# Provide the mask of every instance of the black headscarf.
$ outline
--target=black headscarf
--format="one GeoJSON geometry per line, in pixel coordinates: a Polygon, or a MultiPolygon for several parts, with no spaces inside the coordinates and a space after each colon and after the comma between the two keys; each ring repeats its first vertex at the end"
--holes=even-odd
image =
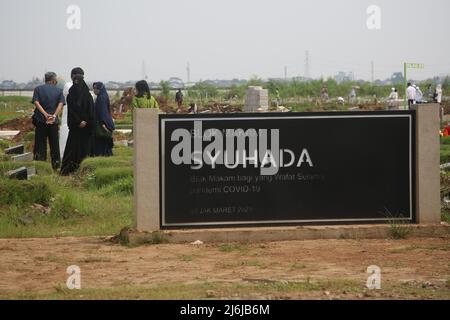
{"type": "Polygon", "coordinates": [[[82,121],[88,122],[87,123],[86,129],[90,131],[95,128],[94,118],[94,102],[87,85],[81,75],[76,75],[73,79],[73,84],[69,91],[69,94],[67,98],[68,108],[68,123],[69,129],[79,129],[79,126],[82,121]]]}

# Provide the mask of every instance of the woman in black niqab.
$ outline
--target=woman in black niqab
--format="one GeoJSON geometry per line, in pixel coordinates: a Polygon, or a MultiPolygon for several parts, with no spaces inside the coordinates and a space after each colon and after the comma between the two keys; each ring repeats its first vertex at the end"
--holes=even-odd
{"type": "Polygon", "coordinates": [[[63,158],[61,169],[61,175],[68,175],[78,170],[81,163],[85,158],[93,154],[93,137],[95,126],[94,103],[92,96],[87,85],[84,80],[84,73],[80,68],[76,68],[72,72],[73,85],[70,89],[67,99],[68,111],[68,120],[69,134],[63,158]]]}

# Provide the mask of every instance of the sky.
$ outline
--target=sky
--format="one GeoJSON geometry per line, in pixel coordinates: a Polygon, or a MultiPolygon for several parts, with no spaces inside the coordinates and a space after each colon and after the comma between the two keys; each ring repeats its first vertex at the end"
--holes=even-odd
{"type": "Polygon", "coordinates": [[[80,66],[85,70],[87,81],[122,81],[143,79],[143,63],[150,82],[175,77],[187,80],[186,65],[190,64],[191,81],[215,79],[283,78],[285,66],[289,77],[305,75],[305,51],[309,52],[310,75],[315,78],[333,76],[339,71],[353,71],[358,79],[371,80],[371,61],[374,61],[374,79],[389,78],[393,72],[402,71],[404,62],[424,63],[426,68],[411,71],[408,75],[417,80],[443,74],[450,74],[449,0],[206,0],[0,0],[0,80],[28,81],[33,77],[42,78],[45,71],[53,71],[65,79],[69,78],[71,67],[80,66]],[[380,30],[369,30],[367,20],[372,16],[365,11],[372,5],[380,7],[380,30]],[[66,10],[72,4],[80,9],[80,29],[69,30],[67,23],[74,16],[66,10]]]}

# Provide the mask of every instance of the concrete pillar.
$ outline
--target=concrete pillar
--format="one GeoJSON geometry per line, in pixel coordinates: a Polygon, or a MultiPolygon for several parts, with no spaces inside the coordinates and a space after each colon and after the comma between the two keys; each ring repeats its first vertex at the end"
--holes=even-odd
{"type": "Polygon", "coordinates": [[[135,228],[140,231],[155,231],[160,229],[159,175],[159,122],[157,109],[135,109],[133,116],[134,152],[134,200],[135,228]]]}
{"type": "Polygon", "coordinates": [[[244,112],[256,112],[259,107],[264,111],[268,111],[269,107],[269,99],[268,90],[258,86],[249,86],[246,92],[245,99],[244,112]]]}
{"type": "Polygon", "coordinates": [[[440,121],[439,116],[440,112],[440,108],[439,104],[420,104],[413,107],[416,111],[416,219],[417,223],[424,224],[440,223],[441,218],[440,195],[440,142],[439,137],[440,121]]]}

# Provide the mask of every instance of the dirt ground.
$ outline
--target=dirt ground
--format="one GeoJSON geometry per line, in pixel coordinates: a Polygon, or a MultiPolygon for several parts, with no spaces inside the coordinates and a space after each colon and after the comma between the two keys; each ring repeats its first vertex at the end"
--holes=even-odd
{"type": "Polygon", "coordinates": [[[85,238],[15,239],[0,239],[0,298],[14,299],[18,298],[83,299],[97,298],[128,299],[148,298],[153,299],[217,298],[232,299],[371,299],[375,298],[398,299],[450,299],[450,238],[391,240],[323,240],[289,241],[254,244],[162,244],[137,247],[128,247],[111,243],[107,238],[85,238]],[[81,290],[68,290],[65,285],[67,277],[66,268],[71,265],[78,265],[81,269],[81,290]],[[366,289],[367,268],[370,264],[381,267],[381,290],[366,289]]]}

